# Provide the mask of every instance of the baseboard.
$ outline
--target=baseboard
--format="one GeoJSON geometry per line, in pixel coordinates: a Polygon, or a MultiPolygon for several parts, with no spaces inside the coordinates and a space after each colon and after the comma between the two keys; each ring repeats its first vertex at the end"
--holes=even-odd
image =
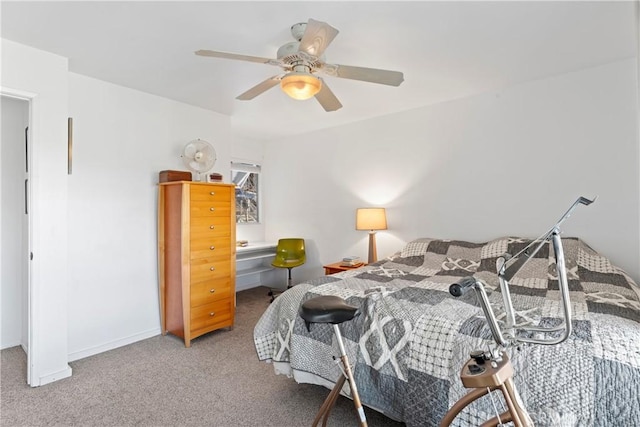
{"type": "Polygon", "coordinates": [[[241,284],[236,283],[236,292],[242,291],[250,289],[257,287],[262,286],[260,282],[254,282],[250,283],[239,283],[241,284]]]}
{"type": "Polygon", "coordinates": [[[101,353],[111,350],[159,335],[161,332],[160,328],[155,328],[128,337],[113,341],[105,344],[79,351],[71,353],[68,356],[69,363],[70,362],[81,359],[101,353]]]}
{"type": "Polygon", "coordinates": [[[72,376],[72,369],[67,364],[67,367],[60,371],[40,377],[39,380],[39,384],[35,385],[31,384],[32,387],[37,386],[41,386],[72,376]]]}
{"type": "Polygon", "coordinates": [[[10,348],[23,345],[18,341],[16,342],[12,342],[6,343],[1,346],[0,345],[0,350],[4,350],[10,348]]]}

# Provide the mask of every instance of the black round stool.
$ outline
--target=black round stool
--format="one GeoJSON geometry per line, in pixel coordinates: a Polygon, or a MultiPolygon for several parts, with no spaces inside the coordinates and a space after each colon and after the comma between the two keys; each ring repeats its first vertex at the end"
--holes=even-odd
{"type": "Polygon", "coordinates": [[[323,427],[325,427],[331,410],[335,403],[346,380],[348,380],[354,405],[358,414],[360,425],[362,427],[366,427],[367,423],[364,411],[360,400],[355,382],[338,325],[346,321],[349,321],[359,314],[357,307],[349,305],[340,297],[327,295],[312,298],[303,303],[299,313],[301,317],[305,322],[308,331],[312,323],[329,323],[333,325],[334,333],[339,346],[342,365],[342,373],[335,385],[321,407],[313,422],[312,427],[316,427],[321,419],[323,419],[323,427]]]}

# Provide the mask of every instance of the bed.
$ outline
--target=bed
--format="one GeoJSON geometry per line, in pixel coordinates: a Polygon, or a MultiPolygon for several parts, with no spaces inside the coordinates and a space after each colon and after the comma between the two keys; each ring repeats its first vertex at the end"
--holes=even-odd
{"type": "MultiPolygon", "coordinates": [[[[502,299],[495,270],[497,257],[506,252],[514,254],[531,242],[523,238],[506,237],[482,243],[422,238],[408,243],[393,256],[359,269],[317,278],[295,286],[277,298],[262,315],[254,330],[255,346],[259,360],[272,362],[276,373],[291,376],[298,382],[317,384],[331,388],[341,373],[331,357],[337,354],[330,325],[314,324],[309,332],[297,312],[304,301],[319,295],[337,295],[359,308],[360,316],[340,326],[363,404],[409,426],[436,426],[449,407],[466,392],[459,379],[459,371],[473,349],[485,349],[493,341],[473,291],[455,299],[448,292],[449,285],[462,277],[472,275],[487,282],[491,303],[499,309],[502,299]]],[[[516,373],[514,381],[536,426],[640,426],[640,289],[626,273],[579,239],[563,238],[573,315],[573,333],[567,341],[557,346],[528,345],[509,351],[516,373]]],[[[544,246],[511,281],[511,293],[519,324],[550,325],[560,316],[559,295],[551,247],[544,246]]],[[[468,407],[456,420],[454,426],[478,425],[495,414],[491,401],[486,397],[468,407]]]]}

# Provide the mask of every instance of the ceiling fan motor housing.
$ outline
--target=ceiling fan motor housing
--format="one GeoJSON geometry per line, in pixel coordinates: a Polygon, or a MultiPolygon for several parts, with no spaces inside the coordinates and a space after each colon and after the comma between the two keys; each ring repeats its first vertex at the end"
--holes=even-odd
{"type": "Polygon", "coordinates": [[[301,41],[307,27],[307,22],[301,22],[303,23],[298,23],[291,26],[291,33],[295,40],[300,41],[301,41]]]}
{"type": "Polygon", "coordinates": [[[304,66],[308,69],[305,71],[312,73],[322,68],[324,68],[326,59],[324,54],[319,57],[315,57],[299,50],[300,42],[290,42],[280,47],[277,52],[277,58],[281,63],[287,65],[283,67],[286,71],[304,71],[296,67],[304,66]]]}
{"type": "Polygon", "coordinates": [[[277,58],[286,61],[286,58],[297,53],[299,49],[300,42],[290,42],[280,47],[277,52],[277,58]]]}

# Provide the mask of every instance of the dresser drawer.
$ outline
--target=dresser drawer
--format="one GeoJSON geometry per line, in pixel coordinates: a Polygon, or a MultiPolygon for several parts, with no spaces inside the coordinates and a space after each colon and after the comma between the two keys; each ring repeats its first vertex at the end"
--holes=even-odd
{"type": "Polygon", "coordinates": [[[228,219],[231,213],[231,207],[229,202],[219,201],[192,201],[190,208],[190,214],[192,218],[199,217],[204,217],[208,218],[215,217],[220,217],[228,219]]]}
{"type": "Polygon", "coordinates": [[[191,284],[191,307],[197,307],[223,299],[231,298],[231,284],[230,278],[223,279],[211,280],[191,284]]]}
{"type": "Polygon", "coordinates": [[[191,261],[191,265],[190,278],[191,282],[201,282],[213,279],[226,278],[230,277],[231,267],[228,256],[226,257],[211,257],[195,259],[191,261]]]}
{"type": "Polygon", "coordinates": [[[220,201],[228,203],[231,199],[231,195],[233,187],[231,186],[222,186],[200,185],[191,185],[190,198],[192,202],[197,201],[220,201]]]}
{"type": "Polygon", "coordinates": [[[228,251],[231,247],[231,242],[228,236],[209,236],[205,235],[192,235],[189,241],[191,250],[199,250],[209,248],[213,246],[216,248],[226,248],[228,251]]]}
{"type": "Polygon", "coordinates": [[[195,217],[191,218],[190,232],[192,238],[213,237],[218,237],[222,236],[227,237],[231,235],[231,222],[219,217],[204,217],[195,217]]]}
{"type": "Polygon", "coordinates": [[[191,331],[194,336],[202,332],[232,325],[233,298],[227,298],[197,307],[192,308],[190,317],[191,323],[191,331]]]}
{"type": "Polygon", "coordinates": [[[201,239],[191,239],[190,244],[190,259],[221,257],[226,257],[227,261],[231,255],[231,244],[228,238],[224,237],[214,238],[205,238],[201,239]]]}

